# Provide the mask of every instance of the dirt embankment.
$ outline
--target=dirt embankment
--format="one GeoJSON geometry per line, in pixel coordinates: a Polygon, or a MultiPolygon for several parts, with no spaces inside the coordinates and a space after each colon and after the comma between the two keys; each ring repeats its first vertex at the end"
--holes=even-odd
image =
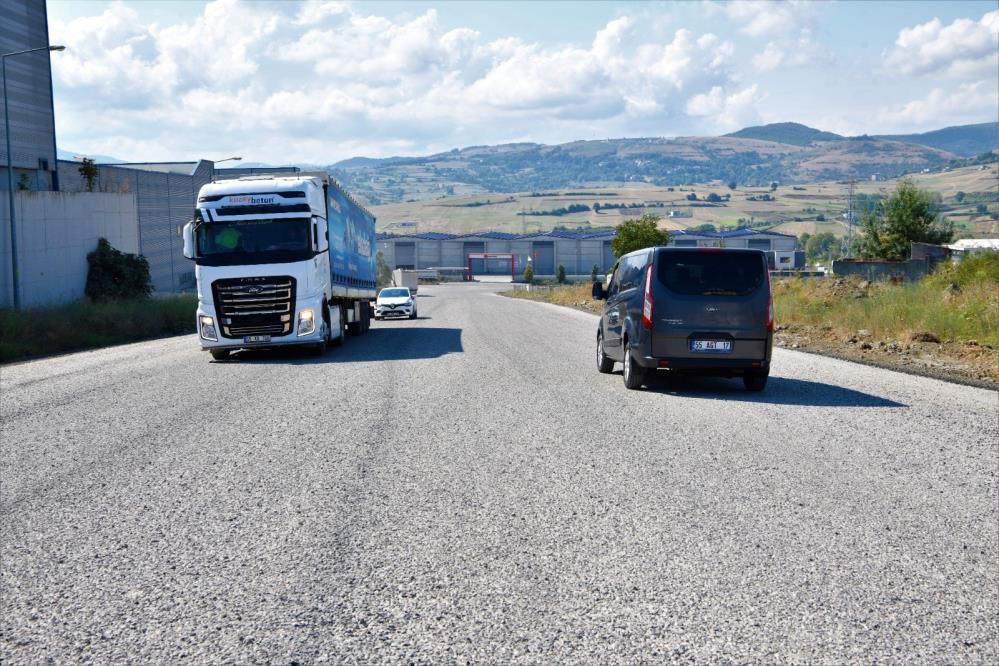
{"type": "Polygon", "coordinates": [[[905,341],[877,339],[869,330],[861,329],[848,336],[836,333],[831,327],[796,324],[777,324],[774,341],[777,346],[820,354],[895,370],[999,390],[999,351],[973,340],[962,342],[942,342],[930,333],[914,333],[905,341]]]}

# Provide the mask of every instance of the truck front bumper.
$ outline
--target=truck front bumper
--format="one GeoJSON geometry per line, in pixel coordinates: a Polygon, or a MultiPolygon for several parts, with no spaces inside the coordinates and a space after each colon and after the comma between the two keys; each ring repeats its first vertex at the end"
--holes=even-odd
{"type": "Polygon", "coordinates": [[[328,333],[323,317],[321,299],[297,300],[295,310],[291,313],[293,325],[291,333],[279,336],[269,335],[249,335],[237,337],[227,337],[223,335],[213,304],[199,304],[196,319],[197,331],[202,351],[219,350],[232,350],[254,348],[269,348],[283,346],[321,343],[328,333]],[[311,310],[312,330],[302,324],[308,320],[304,314],[311,310]],[[301,336],[299,331],[309,331],[301,336]]]}

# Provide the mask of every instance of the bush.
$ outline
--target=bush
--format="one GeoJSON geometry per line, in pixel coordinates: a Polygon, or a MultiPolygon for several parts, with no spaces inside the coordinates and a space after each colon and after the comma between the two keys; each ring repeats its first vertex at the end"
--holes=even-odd
{"type": "Polygon", "coordinates": [[[532,266],[529,262],[523,273],[523,280],[528,284],[532,284],[534,281],[534,271],[532,266]]]}
{"type": "Polygon", "coordinates": [[[556,275],[556,279],[559,284],[564,284],[566,280],[566,270],[563,264],[559,264],[557,268],[556,275]]]}
{"type": "Polygon", "coordinates": [[[88,273],[85,288],[85,296],[96,302],[117,299],[132,299],[149,297],[152,291],[148,262],[143,256],[123,253],[113,248],[106,239],[101,238],[98,242],[98,248],[87,255],[88,273]]]}
{"type": "Polygon", "coordinates": [[[962,288],[975,284],[985,285],[990,284],[999,290],[999,252],[987,251],[972,255],[953,263],[949,262],[941,264],[926,280],[936,288],[943,288],[950,284],[955,284],[962,288]]]}
{"type": "Polygon", "coordinates": [[[376,254],[376,286],[380,288],[391,285],[392,281],[392,272],[384,258],[382,251],[378,251],[376,254]]]}
{"type": "Polygon", "coordinates": [[[591,282],[595,282],[598,280],[599,270],[599,266],[596,264],[594,264],[591,270],[590,279],[591,282]]]}

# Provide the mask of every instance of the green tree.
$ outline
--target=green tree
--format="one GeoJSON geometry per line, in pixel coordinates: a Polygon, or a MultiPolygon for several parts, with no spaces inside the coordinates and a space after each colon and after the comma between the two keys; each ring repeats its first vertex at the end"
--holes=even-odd
{"type": "Polygon", "coordinates": [[[559,284],[564,284],[566,280],[566,270],[563,264],[559,264],[556,271],[556,279],[559,284]]]}
{"type": "Polygon", "coordinates": [[[976,206],[976,214],[980,215],[984,215],[988,214],[988,209],[986,204],[981,203],[976,206]]]}
{"type": "Polygon", "coordinates": [[[730,180],[727,185],[729,189],[734,190],[737,188],[737,182],[734,180],[730,180]]]}
{"type": "Polygon", "coordinates": [[[378,288],[390,285],[392,281],[391,269],[385,260],[382,252],[379,250],[376,254],[376,284],[378,288]]]}
{"type": "Polygon", "coordinates": [[[716,203],[722,201],[722,197],[716,193],[712,192],[707,195],[706,200],[707,201],[712,203],[716,203]]]}
{"type": "Polygon", "coordinates": [[[626,220],[616,227],[616,236],[611,242],[612,250],[617,258],[632,251],[650,247],[668,245],[671,240],[670,231],[658,229],[659,216],[648,213],[637,219],[626,220]]]}
{"type": "Polygon", "coordinates": [[[963,191],[958,191],[957,193],[956,191],[954,198],[956,202],[960,203],[964,201],[966,197],[966,193],[963,191]]]}
{"type": "Polygon", "coordinates": [[[822,232],[809,237],[804,247],[808,260],[814,262],[823,259],[830,258],[836,251],[840,243],[833,233],[829,232],[822,232]]]}
{"type": "Polygon", "coordinates": [[[826,219],[824,215],[825,214],[820,213],[816,215],[815,220],[819,222],[824,222],[826,219]]]}
{"type": "Polygon", "coordinates": [[[689,228],[688,231],[695,233],[713,233],[717,231],[715,225],[708,223],[697,225],[689,228]]]}
{"type": "Polygon", "coordinates": [[[525,268],[523,272],[523,280],[528,284],[533,284],[534,278],[534,272],[532,264],[529,262],[525,268]]]}
{"type": "Polygon", "coordinates": [[[23,191],[29,190],[30,186],[30,182],[28,174],[22,173],[19,178],[17,186],[18,190],[23,191]]]}
{"type": "Polygon", "coordinates": [[[771,181],[770,184],[770,192],[775,191],[778,187],[778,182],[776,181],[771,181]]]}
{"type": "Polygon", "coordinates": [[[596,282],[598,280],[599,270],[599,266],[595,263],[592,268],[590,277],[592,282],[596,282]]]}
{"type": "Polygon", "coordinates": [[[85,182],[87,191],[92,193],[99,173],[99,171],[93,159],[84,157],[78,169],[85,182]]]}
{"type": "Polygon", "coordinates": [[[878,202],[874,211],[862,213],[860,224],[862,233],[857,243],[857,251],[862,258],[878,258],[890,260],[904,260],[910,257],[911,242],[938,244],[950,242],[953,237],[953,223],[939,216],[934,194],[917,188],[911,179],[903,179],[889,198],[878,202]]]}

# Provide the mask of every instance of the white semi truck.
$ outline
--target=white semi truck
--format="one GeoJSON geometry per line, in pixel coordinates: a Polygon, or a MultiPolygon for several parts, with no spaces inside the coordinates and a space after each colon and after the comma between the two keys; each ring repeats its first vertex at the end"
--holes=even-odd
{"type": "Polygon", "coordinates": [[[375,218],[326,174],[302,174],[287,176],[253,176],[204,184],[199,192],[193,220],[183,228],[184,256],[194,261],[198,295],[197,328],[201,347],[216,359],[227,358],[234,350],[308,344],[316,355],[324,353],[328,343],[341,344],[346,333],[361,334],[369,329],[372,302],[376,297],[375,268],[375,218]]]}

